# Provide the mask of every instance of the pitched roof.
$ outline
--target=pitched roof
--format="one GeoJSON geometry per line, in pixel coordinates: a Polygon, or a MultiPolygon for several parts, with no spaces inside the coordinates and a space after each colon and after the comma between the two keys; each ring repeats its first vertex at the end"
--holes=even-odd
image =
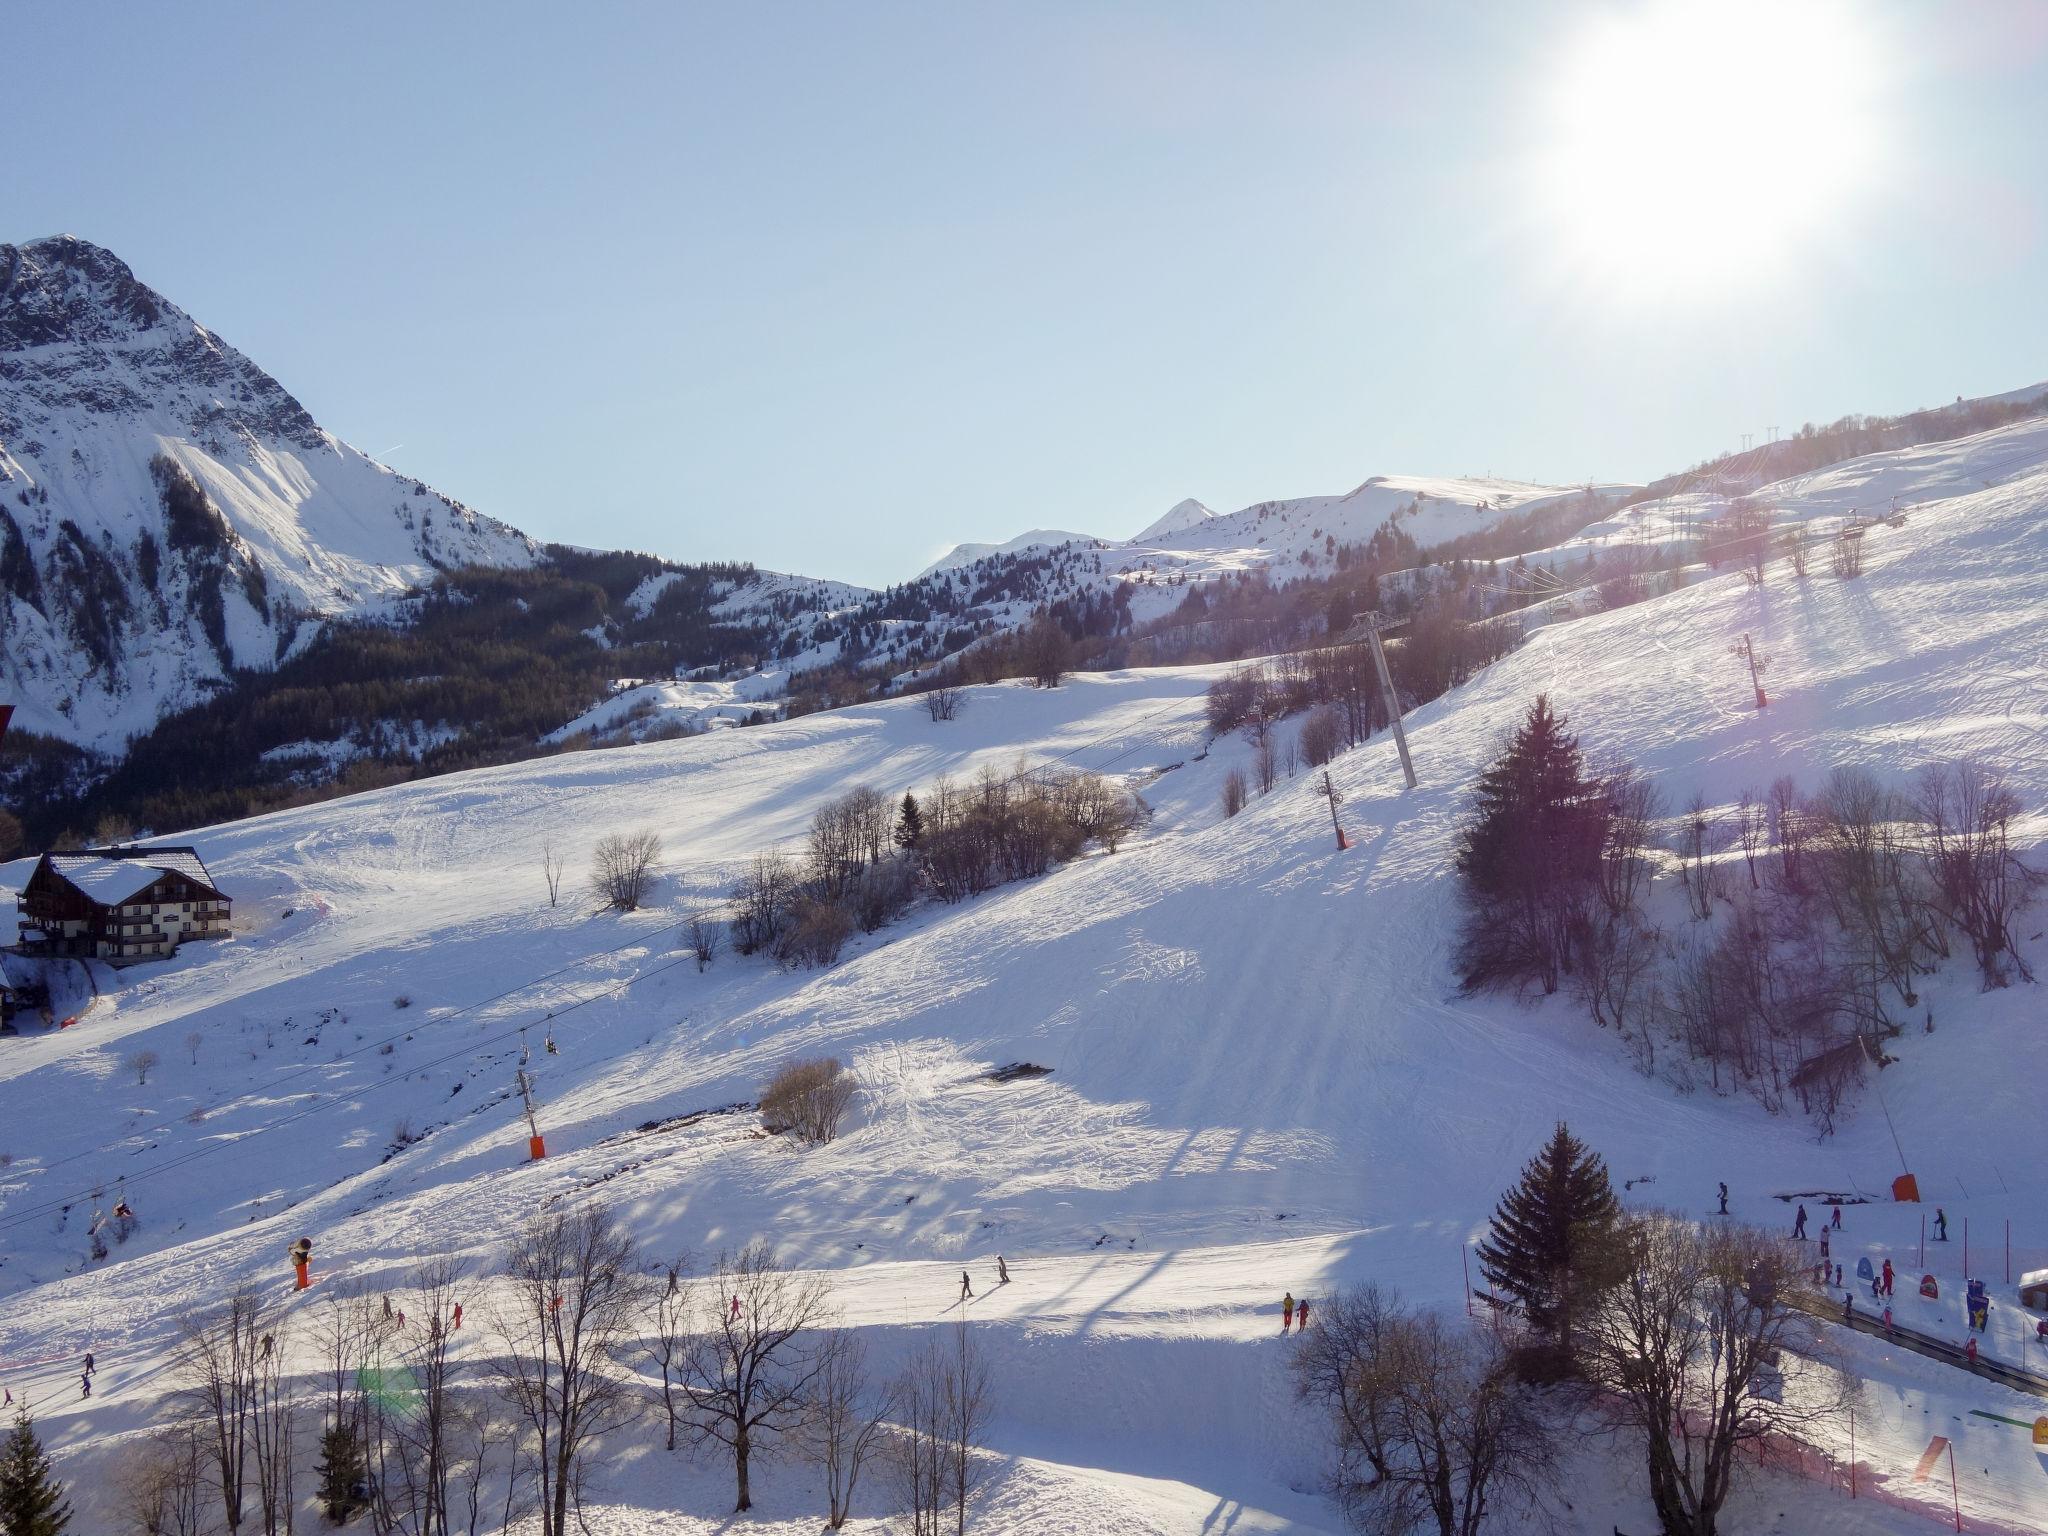
{"type": "Polygon", "coordinates": [[[114,907],[131,900],[167,872],[178,874],[217,891],[201,859],[192,847],[122,847],[53,852],[47,856],[52,871],[97,904],[114,907]]]}

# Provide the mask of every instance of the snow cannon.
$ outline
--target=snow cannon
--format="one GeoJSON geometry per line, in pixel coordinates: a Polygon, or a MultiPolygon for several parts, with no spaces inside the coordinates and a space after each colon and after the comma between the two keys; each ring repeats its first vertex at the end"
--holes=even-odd
{"type": "Polygon", "coordinates": [[[312,1245],[309,1238],[301,1237],[287,1251],[295,1272],[295,1290],[304,1290],[310,1287],[310,1277],[309,1270],[312,1245]]]}
{"type": "Polygon", "coordinates": [[[1892,1184],[1892,1196],[1895,1202],[1904,1203],[1918,1203],[1920,1199],[1916,1176],[1909,1172],[1896,1177],[1892,1184]]]}

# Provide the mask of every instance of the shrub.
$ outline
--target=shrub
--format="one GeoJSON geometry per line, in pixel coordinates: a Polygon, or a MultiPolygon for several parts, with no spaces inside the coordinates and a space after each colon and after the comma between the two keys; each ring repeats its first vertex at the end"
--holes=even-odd
{"type": "Polygon", "coordinates": [[[1233,769],[1225,777],[1222,792],[1222,805],[1225,817],[1233,817],[1241,811],[1246,803],[1248,794],[1248,785],[1244,774],[1241,770],[1233,769]]]}
{"type": "Polygon", "coordinates": [[[827,967],[835,963],[854,928],[854,918],[845,905],[837,901],[805,897],[792,908],[789,922],[776,945],[776,957],[784,965],[790,967],[827,967]]]}
{"type": "Polygon", "coordinates": [[[762,1091],[759,1108],[765,1128],[774,1133],[793,1132],[808,1145],[822,1145],[833,1141],[858,1084],[835,1057],[798,1060],[782,1068],[762,1091]]]}
{"type": "Polygon", "coordinates": [[[1344,727],[1335,711],[1326,706],[1312,712],[1300,729],[1299,744],[1301,757],[1309,767],[1321,767],[1330,762],[1341,748],[1344,727]]]}
{"type": "Polygon", "coordinates": [[[599,841],[594,853],[591,880],[593,891],[606,906],[618,911],[632,911],[639,907],[652,881],[653,867],[661,852],[660,836],[650,829],[627,835],[611,834],[599,841]]]}

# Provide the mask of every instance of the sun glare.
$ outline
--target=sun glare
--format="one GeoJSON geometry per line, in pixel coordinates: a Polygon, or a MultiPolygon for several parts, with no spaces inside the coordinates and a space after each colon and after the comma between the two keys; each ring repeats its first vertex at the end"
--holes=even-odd
{"type": "Polygon", "coordinates": [[[1570,42],[1543,84],[1542,127],[1534,142],[1535,166],[1527,181],[1558,257],[1588,286],[1611,297],[1674,301],[1750,288],[1785,273],[1848,208],[1862,184],[1880,168],[1879,49],[1863,17],[1847,5],[1824,3],[1714,3],[1654,0],[1604,12],[1570,42]]]}

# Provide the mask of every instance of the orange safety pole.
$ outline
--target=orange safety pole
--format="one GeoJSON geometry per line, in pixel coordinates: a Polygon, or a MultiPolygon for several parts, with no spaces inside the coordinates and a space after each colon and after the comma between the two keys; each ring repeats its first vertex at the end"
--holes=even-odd
{"type": "Polygon", "coordinates": [[[310,1285],[309,1270],[309,1260],[300,1260],[295,1262],[296,1291],[308,1289],[310,1285]]]}

